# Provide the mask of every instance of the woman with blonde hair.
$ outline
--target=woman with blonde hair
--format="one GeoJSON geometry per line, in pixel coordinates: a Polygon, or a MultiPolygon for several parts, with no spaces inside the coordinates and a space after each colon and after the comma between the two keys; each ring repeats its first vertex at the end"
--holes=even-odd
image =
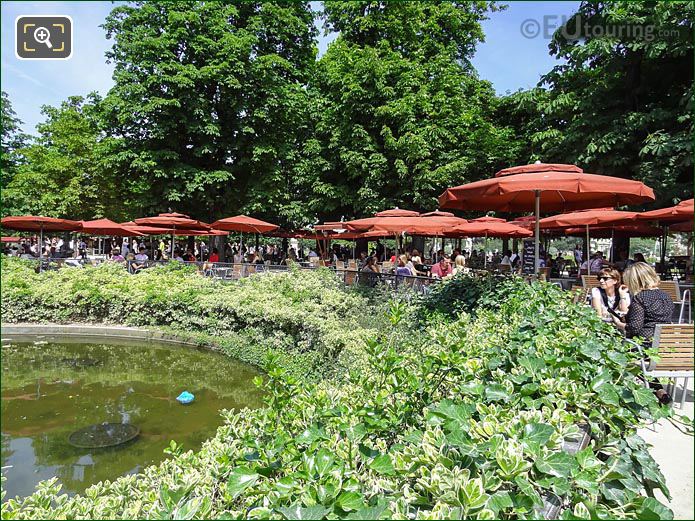
{"type": "Polygon", "coordinates": [[[465,257],[460,254],[455,257],[454,262],[454,266],[452,272],[452,276],[454,276],[461,273],[464,273],[465,269],[465,257]]]}
{"type": "Polygon", "coordinates": [[[600,270],[598,274],[599,287],[592,288],[591,293],[592,306],[600,316],[610,322],[613,317],[618,316],[622,323],[622,317],[627,313],[630,303],[630,295],[627,286],[621,284],[621,274],[614,268],[608,267],[600,270]]]}
{"type": "MultiPolygon", "coordinates": [[[[651,347],[656,325],[660,323],[672,323],[674,304],[670,296],[658,287],[660,280],[658,275],[652,267],[642,262],[636,262],[627,268],[623,275],[623,279],[633,297],[624,323],[614,318],[614,322],[619,328],[624,329],[627,338],[641,337],[644,341],[642,345],[646,348],[651,347]]],[[[667,404],[671,402],[671,398],[657,381],[652,381],[649,386],[654,389],[657,397],[662,404],[667,404]]]]}

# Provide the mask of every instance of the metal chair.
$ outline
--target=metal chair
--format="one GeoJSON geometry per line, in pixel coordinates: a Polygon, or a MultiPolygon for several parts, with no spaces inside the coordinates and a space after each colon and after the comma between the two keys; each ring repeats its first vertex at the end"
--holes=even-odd
{"type": "Polygon", "coordinates": [[[659,288],[670,296],[676,306],[680,306],[679,317],[678,323],[683,323],[686,302],[688,306],[688,313],[687,322],[691,323],[690,294],[690,290],[687,289],[681,294],[678,282],[674,280],[662,280],[659,284],[659,288]]]}

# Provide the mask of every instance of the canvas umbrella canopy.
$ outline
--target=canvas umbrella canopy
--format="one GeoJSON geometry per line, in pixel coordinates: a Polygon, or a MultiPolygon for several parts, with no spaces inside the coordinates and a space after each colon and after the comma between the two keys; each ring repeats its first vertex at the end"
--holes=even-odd
{"type": "MultiPolygon", "coordinates": [[[[1,227],[19,231],[25,231],[40,232],[39,260],[41,260],[43,251],[43,235],[44,231],[79,231],[82,227],[81,223],[77,221],[39,216],[13,216],[0,219],[1,227]]],[[[40,270],[42,269],[40,264],[40,270]]]]}
{"type": "MultiPolygon", "coordinates": [[[[637,224],[600,226],[591,228],[591,236],[599,238],[628,237],[656,237],[662,235],[662,230],[657,227],[647,225],[643,223],[635,223],[637,224]]],[[[565,235],[581,237],[585,235],[586,231],[585,227],[571,227],[564,230],[565,235]]]]}
{"type": "MultiPolygon", "coordinates": [[[[180,217],[184,214],[170,214],[159,214],[158,216],[135,219],[134,222],[138,225],[154,226],[160,228],[166,228],[171,236],[171,256],[173,259],[174,251],[174,237],[177,231],[193,230],[196,231],[209,231],[211,226],[203,222],[186,217],[180,217]]],[[[196,235],[194,232],[189,235],[196,235]]]]}
{"type": "Polygon", "coordinates": [[[579,166],[562,164],[545,164],[539,162],[535,164],[518,166],[501,170],[495,174],[494,178],[475,182],[447,189],[439,198],[440,207],[474,210],[517,212],[533,210],[536,218],[535,235],[535,270],[537,274],[540,229],[539,225],[541,206],[544,212],[567,211],[591,208],[645,203],[655,199],[653,190],[642,183],[638,181],[586,173],[579,166]]]}
{"type": "Polygon", "coordinates": [[[17,243],[21,241],[21,237],[3,236],[2,235],[1,242],[4,243],[12,243],[17,242],[17,243]]]}
{"type": "Polygon", "coordinates": [[[675,206],[647,212],[640,214],[639,219],[649,221],[658,221],[663,228],[662,234],[661,253],[661,265],[663,266],[665,262],[666,251],[668,232],[668,228],[674,231],[692,231],[692,223],[694,215],[694,199],[689,199],[681,202],[675,206]]]}
{"type": "MultiPolygon", "coordinates": [[[[471,222],[453,227],[445,233],[446,236],[453,237],[485,237],[486,245],[485,249],[487,250],[487,237],[512,238],[532,237],[532,232],[524,228],[506,222],[490,221],[478,222],[471,222]]],[[[485,255],[485,266],[487,261],[487,255],[485,255]]]]}
{"type": "Polygon", "coordinates": [[[658,221],[663,224],[678,222],[683,222],[693,219],[695,206],[693,198],[682,202],[675,206],[641,213],[638,217],[639,220],[653,220],[658,221]]]}
{"type": "Polygon", "coordinates": [[[395,208],[375,213],[375,217],[416,217],[420,215],[419,213],[415,211],[402,209],[395,207],[395,208]]]}
{"type": "Polygon", "coordinates": [[[98,220],[80,221],[82,225],[82,232],[89,235],[94,235],[117,236],[123,237],[130,236],[142,236],[146,234],[136,230],[107,219],[96,219],[98,220]]]}
{"type": "Polygon", "coordinates": [[[693,222],[694,221],[690,220],[682,223],[679,223],[672,225],[669,227],[670,231],[681,232],[693,232],[693,222]]]}
{"type": "Polygon", "coordinates": [[[264,233],[277,230],[280,226],[257,219],[243,215],[238,215],[236,216],[227,218],[216,221],[210,226],[218,230],[231,231],[245,233],[264,233]]]}
{"type": "Polygon", "coordinates": [[[505,219],[496,217],[488,216],[484,216],[480,217],[469,220],[471,222],[492,222],[503,223],[507,222],[505,219]]]}
{"type": "Polygon", "coordinates": [[[540,229],[560,229],[572,227],[583,227],[586,240],[586,259],[590,259],[590,230],[595,227],[606,226],[610,225],[615,226],[622,224],[627,224],[634,223],[639,214],[638,212],[620,211],[609,208],[598,208],[567,213],[549,217],[540,220],[540,229]]]}

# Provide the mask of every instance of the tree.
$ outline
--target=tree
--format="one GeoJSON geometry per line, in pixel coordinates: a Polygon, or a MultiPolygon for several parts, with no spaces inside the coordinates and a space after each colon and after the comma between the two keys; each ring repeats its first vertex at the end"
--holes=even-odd
{"type": "Polygon", "coordinates": [[[567,61],[544,76],[539,88],[509,96],[502,103],[504,110],[498,114],[501,123],[513,125],[522,144],[517,155],[525,160],[537,158],[547,162],[577,163],[588,171],[614,176],[638,179],[655,189],[658,206],[668,205],[679,199],[692,197],[693,85],[693,4],[688,2],[610,2],[583,2],[578,11],[554,37],[550,46],[551,53],[567,61]]]}
{"type": "Polygon", "coordinates": [[[307,2],[239,2],[143,2],[115,7],[103,26],[116,43],[106,57],[115,64],[115,84],[104,101],[105,119],[111,135],[124,138],[125,147],[120,157],[131,176],[139,181],[142,210],[147,213],[173,206],[196,217],[208,219],[245,211],[275,218],[279,214],[285,222],[306,219],[293,203],[299,189],[292,175],[293,165],[307,126],[308,95],[305,87],[315,63],[316,49],[313,14],[307,2]]]}
{"type": "Polygon", "coordinates": [[[86,99],[78,96],[71,97],[59,107],[43,106],[42,113],[47,120],[37,126],[39,135],[34,142],[17,151],[25,160],[17,168],[15,175],[3,191],[3,211],[7,214],[34,214],[75,219],[88,219],[106,216],[116,219],[125,217],[132,206],[128,204],[128,182],[108,167],[113,154],[114,140],[102,136],[99,127],[99,105],[101,101],[98,95],[90,94],[86,99]]]}
{"type": "Polygon", "coordinates": [[[446,187],[485,177],[507,162],[508,129],[496,127],[489,119],[496,102],[492,85],[479,79],[469,61],[477,42],[483,39],[480,22],[494,5],[484,2],[325,2],[324,16],[328,30],[339,31],[340,35],[322,58],[312,86],[314,93],[315,139],[305,147],[311,158],[310,165],[318,171],[310,201],[323,218],[362,215],[393,205],[431,210],[436,206],[436,198],[446,187]]]}
{"type": "Polygon", "coordinates": [[[12,180],[21,161],[21,157],[17,153],[27,142],[28,136],[22,132],[21,125],[24,123],[17,117],[7,93],[2,90],[1,113],[1,118],[0,123],[2,127],[2,135],[0,149],[0,162],[1,166],[0,181],[0,186],[7,187],[12,180]]]}

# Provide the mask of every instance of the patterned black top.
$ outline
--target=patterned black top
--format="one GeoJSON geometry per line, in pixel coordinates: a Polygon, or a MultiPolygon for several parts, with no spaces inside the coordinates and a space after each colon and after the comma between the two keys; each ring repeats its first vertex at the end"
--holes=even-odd
{"type": "Polygon", "coordinates": [[[669,295],[660,289],[651,289],[642,291],[632,299],[626,318],[626,336],[630,338],[638,336],[650,341],[653,338],[656,324],[663,323],[671,323],[674,309],[674,304],[669,295]]]}

